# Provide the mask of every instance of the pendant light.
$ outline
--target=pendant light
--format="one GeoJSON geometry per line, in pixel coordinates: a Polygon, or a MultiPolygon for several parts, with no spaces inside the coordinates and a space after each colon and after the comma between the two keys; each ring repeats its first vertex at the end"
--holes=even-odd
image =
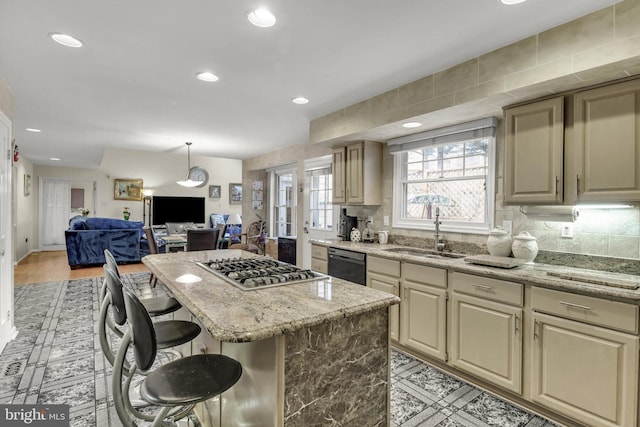
{"type": "Polygon", "coordinates": [[[183,180],[176,181],[177,184],[184,187],[195,187],[202,183],[198,182],[200,181],[195,181],[190,179],[190,173],[191,169],[190,162],[190,146],[193,144],[190,142],[186,142],[185,144],[187,145],[188,151],[188,166],[186,178],[183,180]]]}

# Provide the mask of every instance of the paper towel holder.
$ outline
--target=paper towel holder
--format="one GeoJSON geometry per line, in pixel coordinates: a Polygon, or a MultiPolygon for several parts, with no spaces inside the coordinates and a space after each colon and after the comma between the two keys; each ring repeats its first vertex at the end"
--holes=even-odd
{"type": "Polygon", "coordinates": [[[578,207],[574,206],[520,206],[520,212],[526,215],[528,219],[533,220],[552,222],[575,222],[578,218],[580,213],[578,207]]]}

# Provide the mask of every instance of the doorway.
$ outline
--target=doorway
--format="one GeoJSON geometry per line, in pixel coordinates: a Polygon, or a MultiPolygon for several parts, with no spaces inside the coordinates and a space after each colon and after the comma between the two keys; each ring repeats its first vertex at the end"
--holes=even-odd
{"type": "Polygon", "coordinates": [[[332,163],[331,156],[325,156],[305,161],[305,174],[303,192],[303,230],[301,242],[302,248],[302,268],[311,269],[311,247],[310,240],[323,240],[336,238],[339,218],[339,206],[334,206],[332,202],[332,163]]]}
{"type": "Polygon", "coordinates": [[[0,161],[0,353],[6,345],[17,333],[14,326],[14,315],[13,268],[12,264],[13,256],[12,229],[12,202],[13,198],[12,185],[12,164],[11,123],[7,117],[0,112],[0,153],[10,153],[9,157],[4,155],[0,161]]]}
{"type": "Polygon", "coordinates": [[[40,177],[39,182],[39,242],[39,246],[41,251],[58,250],[66,250],[65,237],[65,231],[68,227],[71,208],[71,180],[67,179],[40,177]]]}

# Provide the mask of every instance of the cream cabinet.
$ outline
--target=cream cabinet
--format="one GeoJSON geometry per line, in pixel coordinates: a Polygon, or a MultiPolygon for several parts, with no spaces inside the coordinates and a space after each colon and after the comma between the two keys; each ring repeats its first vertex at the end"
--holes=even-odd
{"type": "Polygon", "coordinates": [[[504,203],[521,205],[536,204],[575,204],[579,202],[640,202],[640,79],[628,81],[575,92],[553,98],[505,109],[504,203]]]}
{"type": "Polygon", "coordinates": [[[447,285],[447,271],[444,269],[409,263],[402,263],[402,291],[400,312],[401,317],[400,324],[400,343],[414,350],[441,360],[447,361],[446,341],[447,285]]]}
{"type": "Polygon", "coordinates": [[[571,149],[571,178],[576,180],[577,191],[572,202],[631,202],[640,201],[640,80],[634,80],[575,93],[574,97],[573,138],[571,149]]]}
{"type": "Polygon", "coordinates": [[[513,392],[522,394],[522,350],[523,288],[522,284],[455,272],[450,275],[453,290],[451,300],[450,363],[454,366],[513,392]]]}
{"type": "Polygon", "coordinates": [[[535,287],[532,291],[533,320],[531,390],[531,400],[591,426],[602,427],[637,425],[638,383],[638,362],[639,340],[635,333],[638,327],[638,306],[629,304],[535,287]]]}
{"type": "MultiPolygon", "coordinates": [[[[367,256],[367,271],[366,282],[368,287],[390,293],[400,297],[400,261],[373,256],[367,256]]],[[[389,316],[390,339],[398,341],[399,337],[399,320],[400,306],[396,304],[390,307],[389,316]]]]}
{"type": "Polygon", "coordinates": [[[371,141],[363,141],[350,144],[345,147],[337,147],[333,149],[333,203],[364,205],[380,205],[382,201],[381,181],[382,177],[382,144],[371,141]]]}
{"type": "Polygon", "coordinates": [[[551,204],[562,203],[563,199],[564,115],[564,97],[557,97],[552,99],[545,100],[508,109],[505,112],[505,145],[504,190],[505,204],[551,204]]]}
{"type": "Polygon", "coordinates": [[[328,274],[328,248],[320,245],[311,244],[311,270],[315,271],[319,273],[328,274]]]}

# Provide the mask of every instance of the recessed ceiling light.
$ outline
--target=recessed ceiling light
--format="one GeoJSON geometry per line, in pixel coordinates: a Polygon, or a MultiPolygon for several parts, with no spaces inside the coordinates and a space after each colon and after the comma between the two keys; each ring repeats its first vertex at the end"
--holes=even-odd
{"type": "Polygon", "coordinates": [[[51,156],[50,160],[55,161],[60,161],[60,158],[52,157],[51,156]]]}
{"type": "Polygon", "coordinates": [[[67,47],[78,48],[83,46],[83,42],[69,35],[58,33],[52,33],[48,35],[56,42],[67,47]]]}
{"type": "Polygon", "coordinates": [[[302,105],[305,104],[306,104],[310,101],[306,98],[304,97],[294,97],[296,98],[292,98],[291,101],[296,104],[302,105]]]}
{"type": "Polygon", "coordinates": [[[252,10],[247,13],[247,19],[254,25],[260,27],[269,27],[273,26],[276,22],[276,18],[271,12],[266,9],[262,8],[258,8],[252,10]]]}
{"type": "Polygon", "coordinates": [[[422,124],[423,123],[415,122],[406,122],[405,124],[404,122],[402,126],[406,128],[416,128],[421,126],[422,124]]]}
{"type": "Polygon", "coordinates": [[[40,129],[32,128],[26,128],[25,130],[29,132],[38,133],[42,132],[41,131],[40,129]]]}
{"type": "Polygon", "coordinates": [[[512,5],[524,2],[525,0],[501,0],[502,3],[506,5],[512,5]]]}
{"type": "Polygon", "coordinates": [[[219,77],[214,74],[210,72],[201,72],[196,75],[199,80],[207,82],[215,82],[219,80],[219,77]]]}

